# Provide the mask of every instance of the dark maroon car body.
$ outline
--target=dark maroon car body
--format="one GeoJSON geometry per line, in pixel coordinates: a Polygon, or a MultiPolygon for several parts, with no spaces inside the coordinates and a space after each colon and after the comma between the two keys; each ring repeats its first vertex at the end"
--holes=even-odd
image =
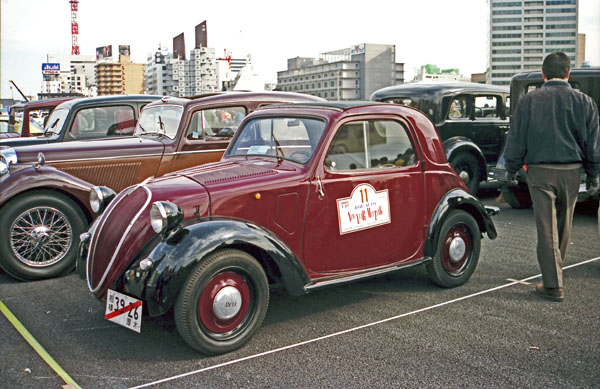
{"type": "MultiPolygon", "coordinates": [[[[74,269],[80,235],[95,217],[89,205],[89,191],[95,185],[103,185],[118,192],[149,177],[158,177],[170,172],[220,160],[239,122],[218,121],[220,125],[227,125],[225,133],[209,132],[196,118],[213,111],[236,110],[242,117],[260,107],[271,104],[320,101],[320,98],[302,94],[281,92],[225,92],[187,98],[148,96],[121,96],[71,100],[60,105],[55,111],[68,107],[75,110],[122,107],[117,104],[128,104],[135,115],[136,122],[124,122],[130,130],[129,135],[116,135],[111,138],[49,142],[9,148],[0,146],[2,173],[0,177],[0,267],[16,278],[27,280],[56,277],[74,269]],[[66,233],[60,237],[64,245],[52,243],[52,236],[59,236],[51,229],[55,222],[38,220],[57,211],[66,233]],[[143,127],[139,123],[156,111],[164,113],[146,122],[143,127]],[[177,111],[180,116],[168,118],[167,110],[177,111]],[[45,244],[52,250],[61,254],[47,255],[45,244]],[[155,119],[161,120],[153,130],[149,125],[155,119]],[[143,112],[138,115],[138,104],[144,104],[143,112]],[[34,224],[34,232],[29,231],[25,224],[34,224]],[[32,220],[24,220],[32,215],[30,210],[37,210],[32,220]],[[42,251],[39,256],[31,254],[42,251]]],[[[64,127],[73,128],[77,118],[68,116],[64,127]]]]}
{"type": "MultiPolygon", "coordinates": [[[[482,232],[493,239],[497,234],[490,216],[498,211],[484,206],[472,195],[447,161],[438,133],[430,120],[417,109],[391,104],[359,102],[354,103],[321,103],[266,107],[251,114],[244,120],[221,161],[175,172],[126,189],[115,198],[93,224],[82,244],[78,272],[86,276],[89,289],[97,298],[104,299],[109,289],[141,299],[151,316],[164,314],[175,306],[178,328],[190,346],[207,354],[226,352],[245,344],[262,320],[260,303],[252,291],[260,290],[256,282],[236,281],[237,267],[214,273],[209,284],[218,282],[238,288],[244,308],[230,321],[211,316],[212,304],[218,304],[214,295],[191,305],[208,312],[191,319],[201,336],[209,339],[207,344],[194,342],[194,335],[182,333],[179,322],[187,322],[183,290],[193,290],[196,275],[203,277],[203,267],[223,253],[242,253],[261,266],[270,284],[282,285],[295,296],[318,288],[381,274],[420,264],[436,267],[434,281],[449,288],[466,282],[476,266],[482,232]],[[341,168],[344,156],[350,156],[351,142],[347,139],[345,153],[333,151],[346,130],[365,123],[389,123],[405,131],[416,158],[410,163],[398,160],[377,166],[376,162],[367,163],[374,168],[341,168]],[[304,124],[309,134],[305,145],[307,154],[286,151],[287,143],[276,141],[276,155],[268,155],[267,146],[248,146],[248,156],[237,153],[254,124],[287,118],[291,130],[304,124]],[[157,202],[176,204],[183,213],[181,223],[169,233],[157,234],[150,225],[151,205],[157,202]],[[356,212],[341,211],[356,200],[359,191],[372,200],[366,199],[356,212]],[[453,262],[446,253],[456,243],[463,244],[462,256],[453,262]],[[322,135],[311,137],[308,123],[323,123],[322,135]],[[388,213],[381,211],[381,204],[387,205],[388,213]]],[[[244,280],[255,277],[240,270],[244,280]]]]}

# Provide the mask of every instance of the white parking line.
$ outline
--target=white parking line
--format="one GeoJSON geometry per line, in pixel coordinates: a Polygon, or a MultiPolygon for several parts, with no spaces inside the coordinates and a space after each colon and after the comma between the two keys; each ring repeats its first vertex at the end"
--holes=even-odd
{"type": "MultiPolygon", "coordinates": [[[[519,284],[527,284],[528,281],[541,277],[541,273],[521,280],[516,280],[507,284],[503,285],[437,304],[377,321],[323,336],[286,346],[241,358],[215,365],[159,380],[130,388],[133,389],[143,388],[159,384],[197,374],[261,357],[309,344],[359,330],[420,313],[438,308],[505,288],[519,284]]],[[[600,257],[598,257],[574,264],[563,267],[564,270],[580,266],[595,261],[600,260],[600,257]]]]}

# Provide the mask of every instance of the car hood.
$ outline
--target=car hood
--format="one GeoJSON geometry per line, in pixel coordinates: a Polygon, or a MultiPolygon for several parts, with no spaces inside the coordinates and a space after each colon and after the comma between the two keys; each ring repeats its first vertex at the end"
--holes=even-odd
{"type": "Polygon", "coordinates": [[[164,144],[158,140],[138,137],[120,137],[108,139],[52,143],[32,145],[15,148],[17,155],[19,164],[24,163],[31,163],[36,161],[40,152],[44,154],[46,162],[71,161],[81,159],[90,159],[96,157],[111,157],[128,156],[140,154],[146,155],[162,153],[164,148],[164,144]]]}

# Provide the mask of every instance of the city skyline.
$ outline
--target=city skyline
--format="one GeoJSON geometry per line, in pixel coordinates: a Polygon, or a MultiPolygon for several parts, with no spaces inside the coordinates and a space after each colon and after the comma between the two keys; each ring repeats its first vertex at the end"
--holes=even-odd
{"type": "MultiPolygon", "coordinates": [[[[216,4],[191,4],[178,0],[170,2],[167,9],[163,3],[154,0],[121,2],[114,0],[99,2],[79,0],[79,44],[82,55],[94,55],[96,47],[122,44],[131,46],[131,57],[134,62],[141,63],[162,44],[172,50],[172,38],[183,32],[186,38],[186,50],[193,48],[194,26],[206,19],[208,27],[208,46],[214,47],[218,56],[226,50],[238,58],[250,54],[255,68],[268,82],[275,82],[278,71],[285,70],[287,59],[299,56],[316,57],[320,53],[361,43],[396,44],[396,61],[405,64],[408,81],[417,67],[430,63],[443,68],[459,68],[462,74],[485,72],[488,65],[489,2],[485,0],[433,0],[417,2],[401,1],[391,7],[388,2],[376,1],[367,8],[348,3],[306,1],[299,7],[288,9],[271,0],[255,3],[231,1],[226,9],[216,4]]],[[[17,91],[11,91],[9,80],[13,80],[28,95],[37,95],[41,86],[41,64],[46,61],[46,54],[69,55],[71,51],[70,10],[68,0],[41,1],[2,0],[1,71],[2,98],[21,98],[17,91]]],[[[587,35],[586,59],[596,66],[600,66],[600,2],[593,0],[580,0],[579,32],[587,35]]]]}

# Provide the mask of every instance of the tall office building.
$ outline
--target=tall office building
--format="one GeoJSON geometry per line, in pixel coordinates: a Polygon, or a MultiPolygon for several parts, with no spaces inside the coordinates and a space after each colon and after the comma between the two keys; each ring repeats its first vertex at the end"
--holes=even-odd
{"type": "Polygon", "coordinates": [[[404,64],[395,62],[395,45],[367,44],[360,44],[346,49],[338,50],[321,54],[319,59],[300,57],[288,59],[287,70],[277,72],[277,90],[298,92],[317,96],[330,100],[350,100],[369,99],[373,92],[384,87],[404,83],[404,64]]]}
{"type": "Polygon", "coordinates": [[[575,67],[578,54],[578,0],[490,0],[490,44],[488,60],[489,67],[487,77],[487,81],[497,85],[508,85],[512,76],[522,71],[539,70],[546,55],[553,52],[560,51],[568,55],[572,62],[571,66],[575,67]]]}

